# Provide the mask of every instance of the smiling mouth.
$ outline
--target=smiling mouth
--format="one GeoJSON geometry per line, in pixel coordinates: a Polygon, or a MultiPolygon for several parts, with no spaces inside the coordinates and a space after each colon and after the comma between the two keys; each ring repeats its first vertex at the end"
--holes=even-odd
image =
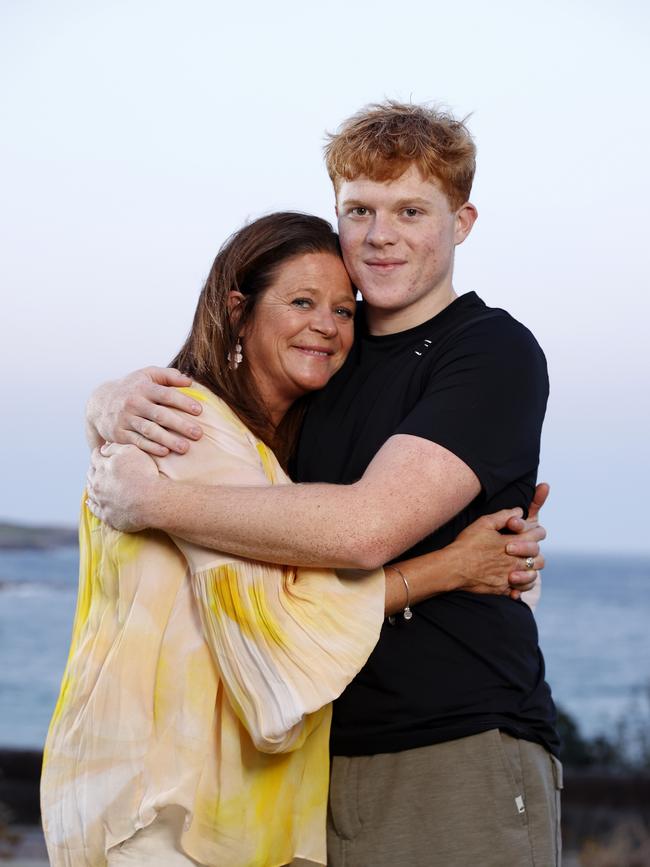
{"type": "Polygon", "coordinates": [[[391,271],[405,264],[405,261],[401,260],[367,260],[364,264],[375,271],[384,272],[391,271]]]}
{"type": "Polygon", "coordinates": [[[334,354],[332,350],[328,350],[315,348],[311,347],[295,346],[295,348],[303,353],[313,357],[320,358],[328,358],[334,354]]]}

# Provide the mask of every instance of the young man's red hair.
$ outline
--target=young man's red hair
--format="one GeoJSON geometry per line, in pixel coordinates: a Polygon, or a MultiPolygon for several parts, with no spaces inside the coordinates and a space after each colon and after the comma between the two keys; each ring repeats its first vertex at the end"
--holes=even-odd
{"type": "Polygon", "coordinates": [[[412,164],[416,164],[425,180],[435,179],[448,197],[451,208],[455,210],[469,199],[475,170],[475,145],[465,124],[442,111],[420,105],[408,104],[390,100],[380,104],[370,104],[345,121],[335,135],[331,133],[325,151],[328,172],[337,192],[342,182],[352,180],[362,176],[381,182],[398,178],[412,164]]]}

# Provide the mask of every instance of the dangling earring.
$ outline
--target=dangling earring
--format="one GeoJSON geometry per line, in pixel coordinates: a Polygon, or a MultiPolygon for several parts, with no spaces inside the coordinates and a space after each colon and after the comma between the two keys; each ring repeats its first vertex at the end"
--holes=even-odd
{"type": "Polygon", "coordinates": [[[242,338],[238,338],[234,350],[234,355],[229,352],[227,357],[229,364],[229,369],[235,371],[238,367],[241,362],[242,362],[243,358],[242,346],[240,340],[242,338]]]}

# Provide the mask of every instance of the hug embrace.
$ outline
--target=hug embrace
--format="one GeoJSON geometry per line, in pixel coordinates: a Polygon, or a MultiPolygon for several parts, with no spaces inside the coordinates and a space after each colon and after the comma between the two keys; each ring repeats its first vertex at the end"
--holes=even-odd
{"type": "Polygon", "coordinates": [[[548,387],[545,357],[531,333],[502,309],[490,308],[473,292],[458,297],[453,286],[454,251],[470,234],[478,213],[470,200],[476,148],[464,123],[429,107],[389,102],[360,110],[329,138],[325,156],[335,192],[338,234],[319,217],[287,212],[261,217],[237,231],[221,246],[200,296],[191,331],[169,368],[149,368],[98,388],[88,404],[87,431],[94,450],[80,522],[80,583],[70,654],[45,748],[41,813],[53,867],[199,864],[214,867],[267,867],[311,863],[336,867],[560,865],[559,798],[562,785],[555,720],[533,613],[543,562],[538,514],[549,489],[535,483],[548,387]]]}

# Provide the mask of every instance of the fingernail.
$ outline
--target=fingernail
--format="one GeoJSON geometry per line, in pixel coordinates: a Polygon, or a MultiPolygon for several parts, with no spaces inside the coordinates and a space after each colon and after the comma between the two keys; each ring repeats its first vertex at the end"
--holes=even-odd
{"type": "Polygon", "coordinates": [[[195,414],[199,414],[201,410],[201,407],[197,404],[193,404],[191,408],[192,410],[195,414]]]}
{"type": "Polygon", "coordinates": [[[510,544],[509,543],[506,547],[506,553],[511,554],[513,554],[515,551],[514,547],[510,544]]]}
{"type": "Polygon", "coordinates": [[[199,437],[201,434],[201,429],[198,427],[192,427],[190,431],[191,435],[195,437],[199,437]]]}
{"type": "Polygon", "coordinates": [[[177,452],[184,453],[185,453],[187,449],[187,445],[183,442],[178,442],[175,447],[177,452]]]}

